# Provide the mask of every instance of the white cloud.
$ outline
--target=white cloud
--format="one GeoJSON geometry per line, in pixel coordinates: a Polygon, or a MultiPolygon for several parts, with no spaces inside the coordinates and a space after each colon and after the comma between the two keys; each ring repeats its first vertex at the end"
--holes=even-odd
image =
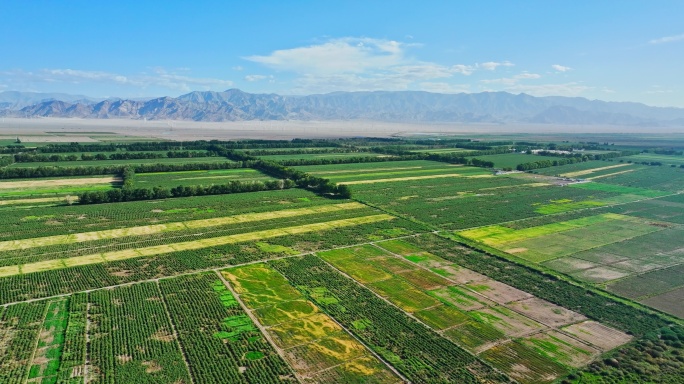
{"type": "Polygon", "coordinates": [[[249,56],[244,58],[279,70],[308,73],[332,74],[341,72],[348,73],[360,73],[370,69],[384,68],[401,64],[404,60],[404,44],[396,41],[366,38],[343,38],[331,40],[322,44],[281,50],[277,50],[266,56],[249,56]]]}
{"type": "Polygon", "coordinates": [[[244,77],[245,80],[249,82],[253,82],[263,80],[267,78],[267,76],[261,75],[248,75],[244,77]]]}
{"type": "Polygon", "coordinates": [[[233,66],[231,69],[238,71],[242,71],[244,68],[241,66],[233,66]]]}
{"type": "Polygon", "coordinates": [[[487,62],[479,64],[478,65],[478,66],[491,71],[495,70],[497,67],[502,66],[509,67],[514,66],[514,64],[508,61],[503,61],[505,62],[487,62]]]}
{"type": "Polygon", "coordinates": [[[684,40],[684,34],[680,34],[680,35],[667,36],[655,39],[650,40],[648,44],[659,44],[670,43],[684,40]]]}
{"type": "Polygon", "coordinates": [[[44,69],[33,72],[19,70],[0,72],[0,75],[5,75],[17,82],[21,81],[53,83],[70,83],[74,84],[93,83],[105,83],[123,85],[144,88],[156,86],[179,91],[190,91],[198,88],[206,90],[213,89],[222,89],[233,85],[233,81],[211,78],[197,78],[178,74],[174,72],[169,72],[162,68],[154,68],[152,74],[144,73],[133,75],[125,75],[100,71],[92,71],[69,69],[44,69]]]}
{"type": "Polygon", "coordinates": [[[573,69],[569,67],[556,64],[555,64],[551,66],[553,69],[559,72],[566,72],[571,70],[573,69]]]}
{"type": "Polygon", "coordinates": [[[263,75],[248,75],[244,77],[245,80],[249,82],[255,82],[264,80],[268,80],[270,84],[271,83],[275,82],[275,79],[273,75],[267,75],[269,76],[263,75]]]}
{"type": "Polygon", "coordinates": [[[423,89],[421,83],[426,83],[428,87],[434,87],[431,80],[440,79],[439,83],[450,84],[445,80],[458,75],[468,76],[479,70],[494,70],[498,66],[513,66],[510,62],[489,62],[481,64],[455,64],[447,65],[417,60],[408,54],[409,49],[421,46],[419,44],[380,39],[347,37],[328,40],[317,44],[274,51],[267,55],[254,55],[243,58],[258,63],[278,71],[292,72],[298,76],[294,79],[295,88],[292,93],[301,93],[364,90],[390,90],[423,89]]]}

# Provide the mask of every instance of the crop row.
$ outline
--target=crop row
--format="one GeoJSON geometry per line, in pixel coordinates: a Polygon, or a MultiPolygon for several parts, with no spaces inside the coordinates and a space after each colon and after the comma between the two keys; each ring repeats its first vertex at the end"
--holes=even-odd
{"type": "Polygon", "coordinates": [[[179,340],[196,383],[271,383],[293,381],[289,367],[275,352],[241,309],[231,294],[215,274],[199,274],[160,281],[160,287],[168,307],[169,313],[177,331],[179,340]]]}
{"type": "Polygon", "coordinates": [[[167,254],[59,269],[5,277],[0,279],[0,304],[80,291],[205,269],[234,265],[286,255],[292,250],[301,253],[396,237],[425,230],[422,226],[400,219],[365,224],[271,238],[264,244],[258,241],[229,244],[192,250],[172,252],[167,254]]]}
{"type": "Polygon", "coordinates": [[[189,381],[188,372],[172,330],[156,283],[142,283],[110,290],[99,290],[91,293],[88,317],[91,323],[88,332],[88,350],[89,362],[88,383],[114,383],[119,382],[136,383],[189,381]]]}
{"type": "Polygon", "coordinates": [[[489,369],[467,352],[411,318],[401,311],[376,296],[372,292],[340,274],[317,257],[309,255],[299,258],[293,258],[275,261],[269,263],[311,300],[315,302],[327,313],[350,330],[411,381],[416,383],[439,382],[475,383],[484,380],[507,382],[506,378],[489,369]]]}
{"type": "MultiPolygon", "coordinates": [[[[642,335],[652,330],[668,325],[666,321],[656,315],[650,314],[626,304],[618,302],[612,299],[542,272],[478,250],[474,248],[465,247],[461,244],[435,235],[425,235],[406,240],[421,248],[438,256],[529,293],[537,297],[577,312],[595,320],[633,335],[642,335]]],[[[458,239],[468,244],[467,240],[458,239]]]]}
{"type": "MultiPolygon", "coordinates": [[[[158,231],[150,230],[150,234],[134,236],[126,236],[81,242],[72,242],[68,240],[50,245],[13,250],[3,250],[0,259],[0,266],[8,266],[32,263],[43,261],[106,253],[110,252],[136,249],[209,239],[243,233],[255,232],[286,227],[298,226],[333,220],[351,219],[365,215],[376,213],[368,209],[348,211],[330,212],[323,214],[312,214],[295,217],[286,217],[282,219],[265,218],[259,221],[246,223],[237,223],[212,227],[183,228],[178,230],[158,231]]],[[[38,240],[35,245],[41,245],[38,240]]]]}
{"type": "Polygon", "coordinates": [[[76,232],[93,231],[162,223],[215,218],[247,213],[275,212],[279,210],[309,207],[332,203],[308,192],[297,189],[284,190],[223,196],[204,196],[200,198],[183,198],[150,202],[133,202],[95,206],[41,207],[28,210],[4,210],[2,214],[4,227],[0,237],[2,241],[57,235],[76,232]]]}

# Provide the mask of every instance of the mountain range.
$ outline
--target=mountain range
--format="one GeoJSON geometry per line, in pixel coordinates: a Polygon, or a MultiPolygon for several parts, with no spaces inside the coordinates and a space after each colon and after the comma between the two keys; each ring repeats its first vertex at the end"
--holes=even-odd
{"type": "Polygon", "coordinates": [[[0,115],[9,117],[116,118],[159,120],[226,121],[261,120],[363,120],[417,122],[507,123],[607,125],[629,125],[684,126],[684,108],[663,108],[628,102],[608,102],[577,97],[536,97],[525,94],[514,95],[506,92],[495,92],[444,94],[415,91],[338,92],[303,96],[285,96],[274,94],[253,94],[234,89],[221,92],[192,92],[176,97],[164,97],[145,99],[97,99],[79,95],[0,92],[0,115]]]}

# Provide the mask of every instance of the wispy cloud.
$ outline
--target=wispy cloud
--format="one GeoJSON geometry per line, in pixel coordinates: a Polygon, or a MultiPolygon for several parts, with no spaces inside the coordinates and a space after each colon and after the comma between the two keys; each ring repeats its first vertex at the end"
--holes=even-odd
{"type": "Polygon", "coordinates": [[[655,39],[650,40],[648,44],[662,44],[675,42],[684,40],[684,34],[680,34],[680,35],[667,36],[655,39]]]}
{"type": "Polygon", "coordinates": [[[367,38],[345,37],[325,41],[317,44],[274,51],[267,55],[256,55],[244,57],[244,59],[261,64],[274,70],[294,73],[298,76],[294,79],[296,93],[364,90],[394,90],[417,89],[433,91],[437,83],[442,89],[444,84],[449,84],[447,80],[458,75],[469,76],[479,70],[494,70],[500,66],[513,66],[511,62],[488,62],[480,64],[453,64],[447,65],[417,60],[408,54],[409,50],[420,46],[420,44],[381,39],[367,38]]]}
{"type": "Polygon", "coordinates": [[[269,82],[274,82],[274,76],[272,75],[248,75],[244,77],[245,80],[249,82],[254,82],[266,80],[269,80],[269,82]]]}
{"type": "Polygon", "coordinates": [[[483,69],[492,71],[496,69],[496,68],[500,66],[509,67],[514,66],[514,64],[508,61],[503,61],[505,62],[487,62],[479,64],[478,65],[478,66],[483,68],[483,69]]]}
{"type": "Polygon", "coordinates": [[[565,66],[557,64],[552,65],[550,66],[555,70],[559,72],[566,72],[572,70],[572,68],[570,67],[565,66]]]}
{"type": "Polygon", "coordinates": [[[489,79],[481,80],[482,83],[487,84],[498,84],[505,85],[509,86],[517,84],[522,80],[537,79],[541,78],[541,75],[527,72],[523,72],[512,77],[505,78],[489,79]]]}
{"type": "Polygon", "coordinates": [[[74,84],[97,83],[105,83],[143,88],[158,87],[181,91],[188,91],[196,89],[220,89],[232,86],[233,81],[211,78],[200,78],[183,75],[160,68],[153,68],[151,73],[144,73],[132,75],[126,75],[100,71],[94,71],[71,69],[45,69],[34,71],[13,70],[0,72],[0,76],[6,76],[15,82],[26,81],[33,83],[69,83],[74,84]]]}

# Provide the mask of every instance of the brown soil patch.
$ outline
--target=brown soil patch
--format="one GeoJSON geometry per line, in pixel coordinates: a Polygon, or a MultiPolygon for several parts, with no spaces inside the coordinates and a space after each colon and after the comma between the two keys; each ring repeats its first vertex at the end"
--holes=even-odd
{"type": "Polygon", "coordinates": [[[0,182],[0,189],[27,189],[39,187],[70,186],[80,185],[103,184],[118,182],[123,180],[119,177],[101,177],[99,178],[89,178],[67,179],[58,179],[38,180],[24,181],[4,182],[0,182]]]}
{"type": "Polygon", "coordinates": [[[525,252],[529,249],[527,248],[511,248],[513,249],[509,249],[505,250],[505,252],[513,254],[518,253],[525,252]]]}
{"type": "Polygon", "coordinates": [[[528,299],[512,303],[506,306],[548,326],[555,327],[580,321],[586,320],[586,317],[580,314],[556,305],[539,298],[535,297],[528,299]]]}
{"type": "Polygon", "coordinates": [[[579,339],[597,347],[604,351],[612,349],[631,341],[632,337],[620,331],[594,321],[586,321],[581,323],[571,325],[562,329],[567,333],[578,338],[579,339]]]}
{"type": "Polygon", "coordinates": [[[593,173],[604,170],[627,166],[632,164],[627,163],[624,163],[620,164],[610,166],[600,167],[599,167],[581,171],[571,172],[563,174],[560,175],[563,177],[573,178],[575,177],[593,173]]]}
{"type": "Polygon", "coordinates": [[[151,373],[158,372],[162,370],[162,368],[157,362],[153,361],[143,361],[142,365],[147,367],[146,370],[147,373],[151,373]]]}
{"type": "Polygon", "coordinates": [[[109,272],[110,276],[111,275],[119,277],[128,277],[132,275],[132,272],[129,270],[119,270],[121,271],[109,272]]]}
{"type": "Polygon", "coordinates": [[[482,281],[468,284],[465,286],[485,297],[498,303],[503,304],[515,301],[531,298],[534,296],[533,295],[503,283],[490,279],[482,281]]]}
{"type": "Polygon", "coordinates": [[[122,364],[128,363],[128,362],[132,361],[132,357],[128,355],[119,355],[118,357],[117,355],[117,360],[122,364]]]}
{"type": "Polygon", "coordinates": [[[34,365],[44,365],[46,364],[50,361],[47,357],[43,356],[38,356],[36,357],[35,357],[32,363],[34,365]]]}
{"type": "Polygon", "coordinates": [[[169,333],[165,330],[160,330],[153,334],[151,338],[158,341],[167,342],[171,342],[175,339],[174,335],[169,333]]]}

